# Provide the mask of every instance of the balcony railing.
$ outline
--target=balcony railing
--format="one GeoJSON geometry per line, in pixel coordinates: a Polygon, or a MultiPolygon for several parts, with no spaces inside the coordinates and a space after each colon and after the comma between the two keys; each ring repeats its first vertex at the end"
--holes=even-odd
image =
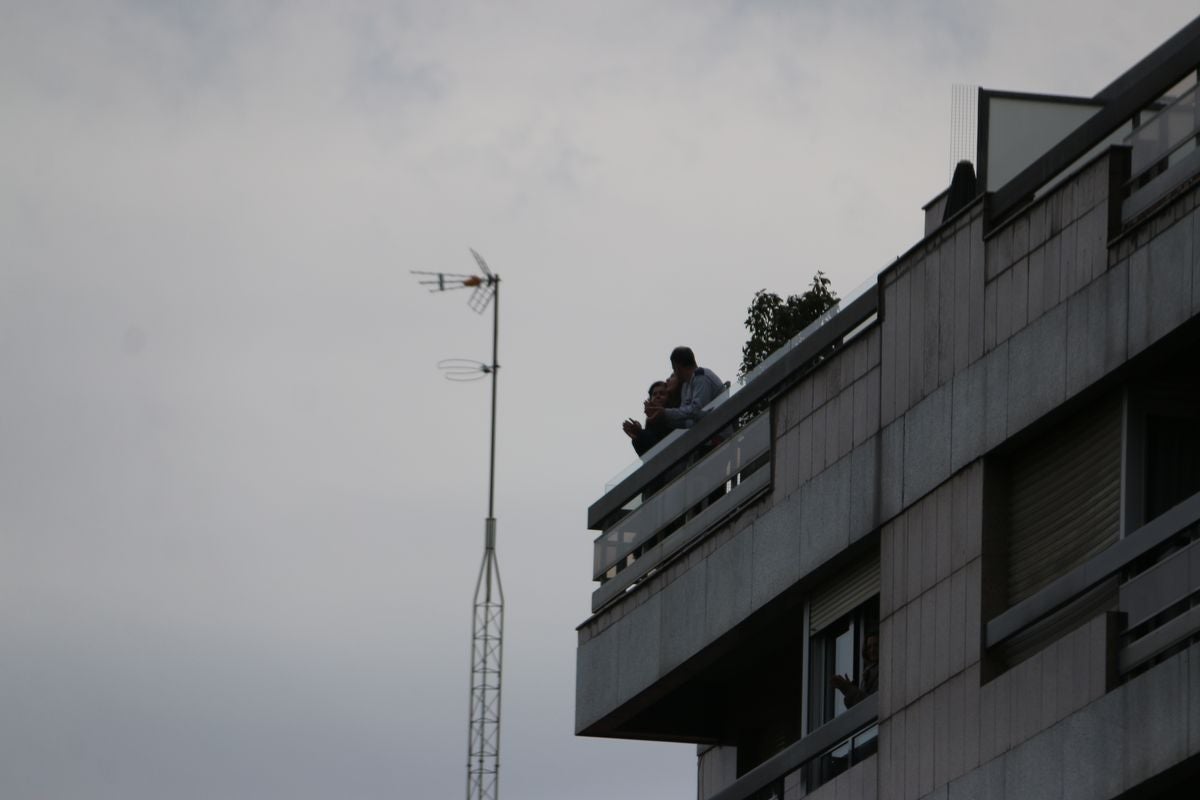
{"type": "Polygon", "coordinates": [[[870,732],[876,724],[878,715],[878,694],[872,694],[842,714],[812,731],[777,754],[740,777],[732,784],[714,795],[709,800],[744,800],[761,791],[782,782],[788,776],[835,749],[863,734],[870,732]]]}
{"type": "Polygon", "coordinates": [[[1126,616],[1117,656],[1119,674],[1125,675],[1200,633],[1200,608],[1193,605],[1200,596],[1200,496],[1198,492],[987,623],[985,630],[985,644],[989,649],[1004,643],[1070,605],[1091,590],[1112,579],[1119,580],[1119,609],[1126,616]]]}
{"type": "Polygon", "coordinates": [[[770,487],[771,415],[763,413],[716,447],[618,521],[595,540],[593,578],[603,583],[593,594],[592,609],[597,611],[665,561],[705,534],[745,504],[770,487]]]}
{"type": "Polygon", "coordinates": [[[1131,165],[1130,196],[1122,203],[1122,220],[1127,221],[1151,208],[1187,180],[1200,172],[1200,149],[1197,145],[1200,130],[1200,84],[1177,97],[1168,99],[1165,106],[1133,131],[1125,142],[1131,147],[1131,165]]]}

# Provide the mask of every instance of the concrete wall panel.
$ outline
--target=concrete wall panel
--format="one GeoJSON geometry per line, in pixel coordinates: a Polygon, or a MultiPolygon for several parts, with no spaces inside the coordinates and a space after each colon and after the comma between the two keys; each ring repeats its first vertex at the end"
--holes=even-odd
{"type": "Polygon", "coordinates": [[[1010,435],[1022,429],[1063,402],[1066,389],[1065,361],[1067,309],[1061,305],[1013,337],[1009,347],[1008,384],[1008,431],[1010,435]]]}
{"type": "Polygon", "coordinates": [[[922,318],[924,324],[922,358],[922,371],[923,379],[921,395],[926,396],[939,385],[940,341],[939,323],[940,309],[940,254],[935,250],[925,258],[924,287],[924,310],[922,318]]]}
{"type": "Polygon", "coordinates": [[[965,653],[967,607],[966,609],[966,571],[961,569],[952,575],[949,582],[950,588],[950,614],[948,626],[949,640],[949,674],[956,674],[966,667],[965,653]]]}
{"type": "Polygon", "coordinates": [[[995,712],[996,708],[996,687],[994,681],[981,687],[979,695],[980,702],[979,719],[979,742],[980,746],[979,755],[981,761],[986,762],[992,759],[997,755],[995,712]]]}
{"type": "Polygon", "coordinates": [[[1128,268],[1127,261],[1123,261],[1089,285],[1083,294],[1087,299],[1088,315],[1086,361],[1087,384],[1094,383],[1125,362],[1127,355],[1128,268]]]}
{"type": "Polygon", "coordinates": [[[922,590],[923,580],[922,573],[925,565],[924,552],[924,541],[925,533],[920,514],[911,509],[906,515],[907,522],[906,556],[908,564],[906,579],[909,600],[915,601],[919,598],[922,590]]]}
{"type": "Polygon", "coordinates": [[[996,340],[997,344],[1010,338],[1013,332],[1013,269],[1007,268],[997,276],[994,283],[996,288],[996,340]]]}
{"type": "Polygon", "coordinates": [[[1191,313],[1189,299],[1192,293],[1193,228],[1186,219],[1172,225],[1152,240],[1149,245],[1149,285],[1151,314],[1149,328],[1152,341],[1156,341],[1186,321],[1191,313]]]}
{"type": "Polygon", "coordinates": [[[850,459],[845,458],[812,479],[801,491],[801,574],[807,574],[849,545],[849,509],[850,459]]]}
{"type": "Polygon", "coordinates": [[[1011,313],[1010,330],[1014,333],[1024,327],[1028,322],[1028,257],[1026,256],[1017,261],[1011,269],[1012,279],[1011,313]]]}
{"type": "Polygon", "coordinates": [[[921,611],[921,639],[920,648],[921,652],[920,669],[920,693],[924,694],[932,690],[935,684],[936,672],[935,660],[936,656],[936,591],[931,589],[923,594],[920,599],[921,611]]]}
{"type": "Polygon", "coordinates": [[[937,381],[939,385],[949,382],[953,377],[954,371],[955,339],[955,324],[956,320],[955,307],[956,298],[955,281],[957,272],[955,263],[956,239],[952,237],[946,237],[941,241],[938,252],[939,262],[939,285],[938,289],[939,309],[937,325],[938,331],[938,360],[937,381]]]}
{"type": "Polygon", "coordinates": [[[753,536],[737,535],[715,551],[703,562],[706,573],[706,601],[705,605],[706,633],[710,641],[728,630],[751,612],[751,583],[753,560],[753,536]]]}
{"type": "Polygon", "coordinates": [[[938,787],[944,786],[950,778],[949,766],[950,754],[950,687],[948,683],[942,683],[933,692],[933,710],[934,714],[933,731],[933,786],[938,787]]]}
{"type": "Polygon", "coordinates": [[[981,713],[980,703],[981,693],[979,664],[975,663],[965,671],[963,685],[965,714],[963,724],[963,770],[974,770],[980,763],[981,741],[981,713]]]}
{"type": "Polygon", "coordinates": [[[1032,322],[1042,315],[1046,309],[1046,300],[1044,287],[1045,281],[1045,246],[1039,246],[1028,255],[1027,298],[1027,316],[1028,322],[1032,322]]]}
{"type": "Polygon", "coordinates": [[[1057,706],[1058,688],[1057,684],[1059,648],[1052,643],[1041,652],[1042,662],[1041,674],[1042,678],[1039,713],[1040,717],[1038,725],[1040,729],[1047,729],[1061,718],[1057,713],[1057,706]]]}
{"type": "Polygon", "coordinates": [[[753,526],[751,605],[755,608],[762,606],[798,580],[800,575],[801,532],[799,522],[802,516],[800,512],[800,494],[796,493],[756,519],[753,526]]]}
{"type": "Polygon", "coordinates": [[[891,617],[893,624],[891,646],[890,650],[881,650],[881,661],[884,653],[887,653],[889,669],[891,676],[891,690],[892,696],[889,702],[889,711],[894,714],[905,705],[911,697],[908,691],[907,660],[910,633],[908,626],[908,606],[903,606],[891,617]]]}
{"type": "Polygon", "coordinates": [[[922,660],[922,642],[923,622],[922,617],[923,605],[918,598],[907,605],[907,639],[905,653],[906,687],[905,691],[904,702],[910,703],[920,696],[922,675],[921,668],[922,660]]]}
{"type": "Polygon", "coordinates": [[[920,762],[920,745],[922,738],[922,730],[919,704],[913,704],[905,712],[906,725],[908,734],[903,762],[904,772],[904,797],[908,800],[915,800],[921,795],[919,778],[920,762]]]}
{"type": "Polygon", "coordinates": [[[959,776],[965,771],[964,762],[964,728],[966,720],[965,691],[965,674],[959,673],[948,683],[948,718],[946,722],[948,741],[946,777],[947,782],[959,776]]]}
{"type": "Polygon", "coordinates": [[[991,351],[982,361],[985,370],[984,385],[984,433],[985,449],[989,450],[1001,444],[1007,438],[1008,418],[1009,346],[1007,342],[991,351]]]}
{"type": "Polygon", "coordinates": [[[877,528],[883,519],[880,510],[880,488],[879,475],[880,443],[875,440],[871,440],[862,446],[855,448],[849,457],[850,467],[849,511],[850,537],[853,542],[877,528]]]}
{"type": "Polygon", "coordinates": [[[1066,720],[1062,725],[1063,800],[1097,800],[1116,797],[1124,788],[1125,693],[1119,692],[1107,696],[1066,720]]]}
{"type": "Polygon", "coordinates": [[[934,789],[935,724],[936,720],[934,712],[934,694],[928,694],[917,703],[919,726],[919,766],[918,795],[926,795],[934,789]]]}
{"type": "Polygon", "coordinates": [[[951,387],[942,387],[932,393],[912,409],[905,417],[904,500],[905,505],[911,504],[937,486],[950,473],[951,437],[946,434],[952,429],[951,418],[951,387]]]}
{"type": "Polygon", "coordinates": [[[837,458],[841,458],[849,454],[854,444],[854,418],[855,414],[853,384],[847,384],[839,396],[838,435],[838,441],[837,458]]]}
{"type": "Polygon", "coordinates": [[[952,524],[952,513],[953,485],[952,481],[946,481],[935,491],[937,543],[936,550],[936,580],[943,581],[949,577],[952,571],[952,541],[953,537],[952,524]]]}
{"type": "Polygon", "coordinates": [[[900,275],[896,282],[895,303],[888,312],[895,315],[895,416],[899,417],[910,407],[909,396],[910,324],[910,302],[911,270],[900,275]]]}
{"type": "Polygon", "coordinates": [[[983,224],[982,215],[972,220],[970,228],[969,306],[968,361],[973,362],[984,354],[984,299],[985,268],[984,259],[983,224]]]}
{"type": "Polygon", "coordinates": [[[618,701],[623,702],[650,686],[661,673],[661,646],[662,592],[650,596],[614,626],[618,632],[618,701]]]}
{"type": "Polygon", "coordinates": [[[883,519],[889,519],[899,514],[902,508],[903,484],[904,427],[903,420],[898,420],[883,429],[880,435],[881,454],[880,477],[880,493],[881,515],[883,519]]]}
{"type": "Polygon", "coordinates": [[[1027,214],[1023,214],[1014,221],[1011,226],[1012,234],[1012,241],[1010,257],[1010,263],[1018,261],[1028,253],[1029,247],[1029,219],[1027,214]]]}
{"type": "Polygon", "coordinates": [[[882,314],[880,350],[881,350],[880,373],[880,403],[881,425],[886,425],[893,421],[897,414],[896,387],[896,360],[897,332],[896,309],[898,305],[897,297],[898,289],[895,280],[882,285],[882,314]]]}
{"type": "Polygon", "coordinates": [[[1066,363],[1066,394],[1076,394],[1089,384],[1087,371],[1089,346],[1088,305],[1090,292],[1086,290],[1070,296],[1066,304],[1067,308],[1066,363]]]}
{"type": "Polygon", "coordinates": [[[1045,255],[1043,293],[1043,301],[1044,309],[1048,310],[1058,304],[1064,295],[1062,291],[1062,263],[1061,259],[1062,243],[1061,236],[1055,235],[1048,240],[1045,246],[1045,255]]]}
{"type": "Polygon", "coordinates": [[[578,646],[576,662],[576,708],[575,727],[579,730],[598,720],[618,702],[618,632],[611,626],[578,646]]]}
{"type": "Polygon", "coordinates": [[[1005,760],[1002,756],[962,776],[948,785],[948,800],[1005,800],[1005,779],[1006,775],[1005,760]]]}
{"type": "Polygon", "coordinates": [[[1008,753],[1005,760],[1005,796],[1009,798],[1022,798],[1026,800],[1060,800],[1063,789],[1063,776],[1062,761],[1063,743],[1060,729],[1054,727],[1035,738],[1017,746],[1008,753]]]}
{"type": "Polygon", "coordinates": [[[951,592],[952,582],[948,579],[939,582],[932,592],[934,599],[935,634],[934,643],[934,667],[933,680],[935,685],[941,685],[949,677],[951,660],[950,649],[951,592]]]}
{"type": "Polygon", "coordinates": [[[695,567],[684,572],[666,586],[662,593],[663,624],[661,630],[661,663],[665,671],[675,668],[701,648],[707,640],[706,618],[707,614],[707,571],[702,567],[695,567]]]}
{"type": "Polygon", "coordinates": [[[909,314],[909,381],[906,407],[910,408],[918,402],[923,395],[925,366],[925,338],[927,305],[925,297],[927,266],[923,257],[909,272],[910,279],[909,286],[910,299],[909,314]]]}
{"type": "Polygon", "coordinates": [[[970,361],[968,344],[970,325],[970,257],[971,249],[970,230],[969,226],[961,226],[957,231],[954,238],[954,295],[953,362],[953,371],[958,372],[966,368],[970,361]]]}
{"type": "Polygon", "coordinates": [[[838,461],[840,450],[840,437],[841,427],[840,423],[842,399],[842,394],[838,393],[830,398],[826,405],[825,422],[826,431],[825,438],[825,447],[824,468],[828,468],[838,461]]]}
{"type": "Polygon", "coordinates": [[[796,427],[797,435],[797,486],[801,485],[810,479],[812,475],[813,423],[812,414],[802,419],[796,427]]]}
{"type": "Polygon", "coordinates": [[[810,459],[809,476],[819,475],[825,468],[825,456],[827,432],[826,418],[827,414],[827,405],[823,403],[814,411],[810,418],[812,431],[810,459]]]}
{"type": "Polygon", "coordinates": [[[1059,238],[1061,250],[1060,255],[1061,281],[1061,297],[1065,299],[1082,287],[1083,283],[1079,279],[1079,274],[1076,268],[1077,256],[1077,223],[1071,222],[1065,224],[1059,238]]]}
{"type": "Polygon", "coordinates": [[[990,351],[996,347],[998,340],[998,295],[999,289],[997,281],[991,281],[984,286],[984,322],[983,343],[985,351],[990,351]]]}
{"type": "Polygon", "coordinates": [[[1190,651],[1184,651],[1148,672],[1138,676],[1125,685],[1127,722],[1125,773],[1125,787],[1135,786],[1185,758],[1188,750],[1188,686],[1187,682],[1190,651]]]}

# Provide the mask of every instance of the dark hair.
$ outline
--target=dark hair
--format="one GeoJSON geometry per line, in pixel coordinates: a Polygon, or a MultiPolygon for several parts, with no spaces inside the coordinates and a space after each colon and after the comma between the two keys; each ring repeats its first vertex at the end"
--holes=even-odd
{"type": "Polygon", "coordinates": [[[666,381],[659,380],[652,383],[649,388],[648,393],[648,397],[652,397],[656,388],[660,386],[666,387],[667,385],[666,381]]]}
{"type": "Polygon", "coordinates": [[[674,366],[678,366],[688,368],[695,368],[697,365],[694,354],[690,347],[682,346],[675,348],[670,355],[670,363],[674,366]]]}

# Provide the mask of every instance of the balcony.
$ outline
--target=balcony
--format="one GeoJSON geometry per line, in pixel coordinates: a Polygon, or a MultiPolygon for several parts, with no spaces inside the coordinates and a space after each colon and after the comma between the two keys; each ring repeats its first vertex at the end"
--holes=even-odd
{"type": "Polygon", "coordinates": [[[1108,683],[1119,681],[1191,642],[1200,632],[1200,555],[1200,493],[1196,493],[1011,608],[990,620],[985,627],[985,647],[993,651],[1022,636],[1036,636],[1040,630],[1052,629],[1057,619],[1068,615],[1073,604],[1086,601],[1089,594],[1110,584],[1116,588],[1121,617],[1112,635],[1115,659],[1108,683]]]}
{"type": "Polygon", "coordinates": [[[716,402],[695,426],[667,439],[650,452],[627,475],[620,476],[588,511],[589,527],[603,532],[594,540],[593,577],[600,585],[592,595],[592,612],[600,612],[636,588],[638,584],[693,547],[772,488],[772,414],[761,407],[862,331],[878,311],[878,289],[874,276],[757,367],[741,389],[716,402]]]}

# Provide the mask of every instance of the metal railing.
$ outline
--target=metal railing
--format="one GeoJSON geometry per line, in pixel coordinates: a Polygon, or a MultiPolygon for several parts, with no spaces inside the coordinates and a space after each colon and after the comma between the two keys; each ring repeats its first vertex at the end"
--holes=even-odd
{"type": "Polygon", "coordinates": [[[1119,609],[1126,616],[1118,654],[1118,670],[1123,675],[1200,633],[1200,509],[1200,493],[1194,494],[1016,605],[987,622],[984,630],[985,648],[997,647],[1056,613],[1105,581],[1119,579],[1119,609]]]}
{"type": "Polygon", "coordinates": [[[1200,150],[1197,146],[1197,139],[1200,135],[1200,84],[1177,97],[1169,99],[1166,105],[1139,126],[1127,138],[1125,143],[1131,147],[1131,166],[1130,195],[1122,202],[1122,221],[1128,221],[1151,208],[1182,183],[1200,172],[1200,150]]]}
{"type": "Polygon", "coordinates": [[[616,598],[667,560],[707,533],[770,486],[771,422],[769,413],[759,416],[676,476],[663,475],[662,479],[671,481],[651,495],[635,510],[620,518],[594,541],[593,578],[602,584],[593,594],[592,610],[596,611],[616,598]]]}
{"type": "Polygon", "coordinates": [[[822,725],[766,761],[750,770],[724,789],[712,796],[709,800],[742,800],[783,780],[789,775],[876,725],[878,716],[878,694],[872,694],[832,720],[822,725]]]}

